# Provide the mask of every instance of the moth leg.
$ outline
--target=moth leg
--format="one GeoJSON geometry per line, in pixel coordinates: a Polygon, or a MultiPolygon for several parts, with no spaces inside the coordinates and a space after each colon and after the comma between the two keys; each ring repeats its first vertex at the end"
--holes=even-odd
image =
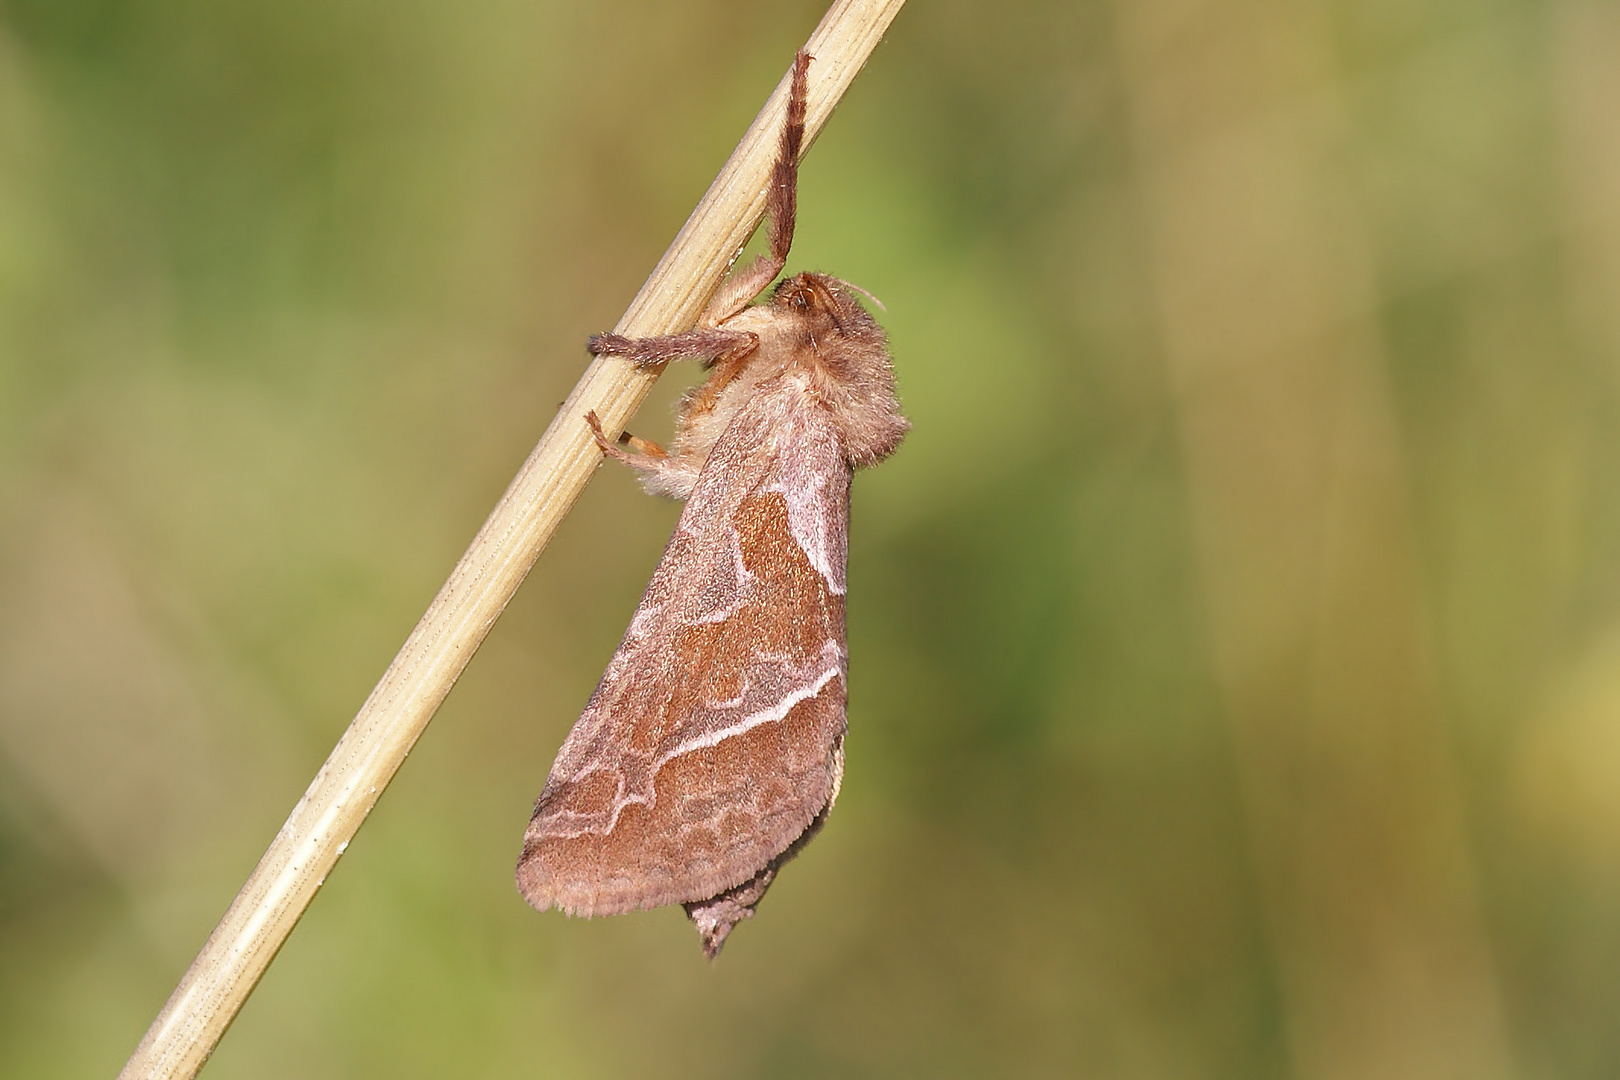
{"type": "Polygon", "coordinates": [[[593,335],[588,342],[588,349],[594,355],[616,355],[625,357],[640,367],[652,367],[679,360],[712,360],[726,354],[739,352],[745,354],[758,347],[758,337],[751,332],[728,330],[706,327],[670,335],[639,338],[630,338],[610,333],[593,335]]]}
{"type": "Polygon", "coordinates": [[[717,359],[706,380],[690,392],[682,402],[681,413],[683,417],[692,417],[711,411],[718,401],[722,391],[746,366],[745,362],[753,350],[747,352],[729,353],[717,359]]]}
{"type": "Polygon", "coordinates": [[[808,67],[813,57],[801,49],[795,57],[783,131],[768,191],[766,212],[770,219],[769,254],[761,256],[726,280],[711,300],[699,322],[700,326],[717,326],[738,313],[770,284],[785,266],[795,230],[797,168],[802,149],[806,111],[808,67]]]}
{"type": "Polygon", "coordinates": [[[656,458],[665,458],[669,456],[668,452],[662,446],[655,442],[634,436],[630,432],[626,431],[620,435],[618,442],[630,448],[631,453],[656,458]]]}
{"type": "Polygon", "coordinates": [[[640,475],[644,488],[651,493],[683,498],[689,495],[699,472],[699,465],[684,457],[671,455],[656,443],[623,433],[618,441],[628,444],[634,452],[627,452],[607,438],[597,415],[593,410],[586,414],[585,419],[598,446],[606,456],[632,468],[640,475]]]}
{"type": "Polygon", "coordinates": [[[657,444],[634,437],[626,431],[619,436],[618,443],[630,444],[634,452],[628,452],[607,438],[597,414],[592,410],[586,413],[585,419],[598,446],[606,456],[635,468],[657,467],[654,463],[669,458],[667,451],[657,444]]]}
{"type": "Polygon", "coordinates": [[[738,314],[755,298],[762,293],[783,269],[787,259],[761,255],[742,269],[735,272],[722,283],[699,320],[701,326],[716,326],[738,314]]]}

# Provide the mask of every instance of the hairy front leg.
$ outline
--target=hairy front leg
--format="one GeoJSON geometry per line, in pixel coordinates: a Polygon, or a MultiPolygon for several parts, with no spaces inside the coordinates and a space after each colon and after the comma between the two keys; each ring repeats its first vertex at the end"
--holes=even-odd
{"type": "Polygon", "coordinates": [[[802,50],[795,57],[783,130],[767,194],[766,212],[769,218],[769,254],[762,255],[723,282],[700,318],[700,325],[716,326],[738,313],[770,284],[785,266],[795,231],[797,170],[802,148],[806,114],[807,76],[811,56],[802,50]]]}
{"type": "Polygon", "coordinates": [[[680,360],[711,361],[725,354],[747,354],[758,346],[758,337],[751,332],[708,328],[699,328],[671,335],[640,338],[631,338],[613,334],[596,334],[588,340],[588,349],[594,355],[615,355],[624,357],[641,367],[657,366],[680,360]]]}

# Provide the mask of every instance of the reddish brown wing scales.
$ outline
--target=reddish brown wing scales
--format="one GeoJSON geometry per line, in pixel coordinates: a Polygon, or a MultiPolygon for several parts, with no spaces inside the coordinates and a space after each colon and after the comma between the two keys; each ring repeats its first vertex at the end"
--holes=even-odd
{"type": "Polygon", "coordinates": [[[796,382],[786,379],[759,392],[717,442],[628,631],[594,695],[560,751],[528,830],[518,873],[519,886],[533,907],[601,915],[709,898],[751,879],[798,839],[827,804],[837,782],[845,717],[843,572],[849,472],[829,419],[796,382]]]}

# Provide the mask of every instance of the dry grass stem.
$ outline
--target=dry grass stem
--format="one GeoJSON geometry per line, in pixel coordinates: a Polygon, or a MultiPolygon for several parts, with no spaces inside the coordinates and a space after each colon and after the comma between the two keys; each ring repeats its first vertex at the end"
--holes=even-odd
{"type": "MultiPolygon", "coordinates": [[[[619,432],[658,376],[605,356],[591,364],[302,798],[128,1062],[122,1078],[190,1078],[200,1070],[356,831],[602,460],[582,417],[593,409],[611,433],[619,432]]],[[[629,337],[665,334],[690,327],[761,218],[788,85],[784,78],[614,330],[629,337]]],[[[902,5],[904,0],[839,0],[806,43],[816,60],[809,74],[807,139],[812,141],[902,5]]]]}

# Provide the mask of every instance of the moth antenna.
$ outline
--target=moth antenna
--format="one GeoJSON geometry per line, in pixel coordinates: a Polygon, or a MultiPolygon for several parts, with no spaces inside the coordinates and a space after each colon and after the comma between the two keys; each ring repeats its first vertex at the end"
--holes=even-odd
{"type": "Polygon", "coordinates": [[[872,293],[864,288],[852,282],[842,279],[833,278],[841,285],[847,287],[862,294],[883,312],[887,312],[886,305],[877,297],[872,293]]]}

